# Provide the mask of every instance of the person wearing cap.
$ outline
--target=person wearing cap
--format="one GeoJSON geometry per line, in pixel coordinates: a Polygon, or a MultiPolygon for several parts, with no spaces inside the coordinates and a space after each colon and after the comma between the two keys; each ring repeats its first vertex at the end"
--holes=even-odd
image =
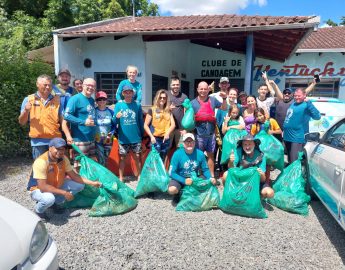
{"type": "Polygon", "coordinates": [[[221,77],[218,85],[220,90],[218,91],[220,92],[210,94],[210,96],[215,97],[221,104],[223,101],[223,100],[221,96],[220,97],[220,93],[225,92],[228,96],[230,85],[229,79],[226,77],[221,77]]]}
{"type": "Polygon", "coordinates": [[[37,158],[48,150],[48,146],[51,139],[55,137],[61,137],[62,135],[60,129],[61,126],[63,131],[66,135],[70,135],[69,130],[62,125],[63,117],[62,107],[60,103],[60,97],[52,94],[52,80],[50,76],[46,75],[40,75],[37,79],[36,84],[37,88],[37,92],[26,97],[24,99],[21,106],[21,112],[18,118],[20,125],[24,125],[29,123],[30,129],[29,133],[32,149],[32,155],[33,159],[37,158]]]}
{"type": "MultiPolygon", "coordinates": [[[[92,158],[96,158],[95,139],[96,130],[95,119],[95,102],[92,96],[94,94],[96,87],[96,81],[91,78],[86,78],[83,82],[83,91],[71,97],[68,102],[65,110],[64,115],[65,120],[69,122],[71,126],[71,136],[66,135],[66,139],[69,144],[74,143],[87,156],[92,158]]],[[[76,160],[74,163],[75,168],[78,168],[79,164],[76,160]]],[[[75,157],[79,154],[75,153],[75,157]]]]}
{"type": "Polygon", "coordinates": [[[96,133],[95,137],[97,158],[98,161],[101,165],[106,166],[108,157],[110,153],[112,146],[112,137],[114,133],[115,126],[112,121],[113,116],[114,112],[107,107],[107,94],[103,91],[99,91],[96,95],[96,102],[97,106],[96,109],[96,121],[95,119],[96,127],[96,133]]]}
{"type": "Polygon", "coordinates": [[[168,91],[168,97],[171,103],[170,105],[170,109],[172,114],[174,118],[175,128],[170,134],[170,143],[169,148],[173,147],[173,143],[177,148],[179,146],[182,141],[180,136],[187,132],[182,128],[182,124],[181,124],[185,111],[184,106],[183,108],[182,103],[188,98],[185,94],[181,92],[181,85],[180,78],[176,76],[173,77],[171,77],[170,82],[170,91],[168,91]]]}
{"type": "Polygon", "coordinates": [[[187,133],[182,136],[183,148],[180,148],[174,152],[169,169],[169,175],[171,179],[169,184],[168,191],[169,195],[177,195],[174,200],[177,202],[181,188],[185,185],[191,185],[193,181],[192,182],[191,175],[194,171],[198,176],[201,171],[202,176],[206,179],[211,179],[212,183],[216,185],[216,179],[212,177],[209,169],[206,160],[204,153],[195,147],[195,136],[191,133],[187,133]]]}
{"type": "Polygon", "coordinates": [[[305,135],[309,130],[309,122],[310,118],[317,120],[321,119],[321,115],[320,113],[310,100],[306,100],[306,90],[302,88],[297,88],[294,93],[294,102],[290,106],[287,111],[283,126],[284,127],[283,138],[286,147],[288,158],[289,164],[298,159],[298,153],[303,150],[305,142],[305,135]]]}
{"type": "Polygon", "coordinates": [[[112,120],[115,125],[118,134],[119,150],[120,159],[119,166],[119,179],[123,182],[123,174],[125,166],[125,160],[126,156],[130,151],[134,153],[133,157],[136,164],[137,169],[138,173],[138,179],[140,174],[142,165],[141,162],[141,156],[142,148],[141,144],[144,131],[143,114],[141,105],[135,101],[134,101],[133,97],[135,92],[131,84],[126,84],[122,90],[122,95],[124,98],[123,102],[116,103],[114,111],[114,115],[112,120]]]}
{"type": "Polygon", "coordinates": [[[65,200],[70,201],[74,199],[74,195],[84,189],[84,184],[88,184],[96,187],[100,187],[101,183],[97,181],[91,181],[82,177],[73,170],[67,157],[65,156],[66,144],[65,140],[61,138],[53,138],[49,144],[49,150],[36,159],[32,166],[33,174],[29,181],[27,188],[32,199],[37,202],[34,208],[34,212],[43,219],[48,219],[48,218],[45,212],[49,207],[53,206],[53,210],[57,213],[62,213],[62,204],[65,200]]]}
{"type": "Polygon", "coordinates": [[[116,94],[116,98],[117,102],[119,102],[123,101],[124,97],[122,93],[123,91],[123,87],[126,85],[130,85],[132,88],[134,94],[133,95],[133,100],[137,102],[139,104],[141,104],[142,96],[142,86],[136,79],[136,78],[138,74],[138,69],[137,67],[132,65],[128,65],[126,69],[127,78],[126,80],[122,80],[119,85],[116,94]]]}
{"type": "Polygon", "coordinates": [[[63,68],[59,70],[59,71],[57,79],[58,83],[54,85],[53,86],[53,94],[60,96],[63,108],[64,110],[68,102],[68,99],[73,95],[77,93],[75,89],[71,86],[70,85],[71,78],[71,74],[69,70],[65,68],[63,68]]]}
{"type": "Polygon", "coordinates": [[[222,97],[222,104],[214,97],[208,97],[209,91],[210,91],[208,85],[204,80],[198,84],[197,93],[198,91],[198,96],[190,102],[195,114],[196,129],[197,139],[197,147],[202,151],[207,153],[208,164],[212,177],[214,177],[214,170],[215,166],[214,155],[216,147],[216,135],[215,137],[216,124],[215,109],[218,108],[222,110],[227,110],[227,93],[223,91],[219,92],[220,97],[222,97]]]}
{"type": "MultiPolygon", "coordinates": [[[[274,191],[271,187],[270,180],[266,178],[265,171],[266,173],[266,159],[265,155],[261,152],[259,148],[260,140],[254,138],[250,133],[238,141],[238,146],[236,150],[237,154],[237,159],[234,152],[231,152],[228,165],[229,169],[235,167],[239,167],[245,169],[251,167],[257,167],[257,170],[260,176],[260,193],[263,198],[272,198],[274,195],[274,191]]],[[[228,172],[225,172],[223,176],[223,183],[225,183],[227,176],[228,172]]]]}

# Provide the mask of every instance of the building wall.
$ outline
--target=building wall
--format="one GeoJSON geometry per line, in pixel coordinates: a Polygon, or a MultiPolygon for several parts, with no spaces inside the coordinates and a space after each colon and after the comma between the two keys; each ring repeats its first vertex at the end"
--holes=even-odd
{"type": "MultiPolygon", "coordinates": [[[[231,79],[245,79],[245,55],[202,46],[190,43],[189,40],[156,42],[143,42],[141,36],[135,36],[127,37],[116,40],[110,36],[87,41],[85,37],[64,42],[58,38],[57,56],[56,71],[63,67],[69,68],[74,77],[94,77],[94,72],[123,72],[129,63],[138,66],[140,73],[137,80],[143,85],[143,100],[142,104],[147,105],[151,103],[152,97],[152,74],[169,77],[175,72],[184,80],[189,81],[191,93],[194,93],[194,80],[199,79],[218,78],[225,76],[231,79]],[[90,58],[92,62],[91,68],[85,68],[83,62],[85,58],[90,58]]],[[[266,70],[270,79],[274,79],[281,89],[285,89],[285,79],[290,78],[303,78],[309,82],[315,73],[321,74],[325,78],[339,78],[339,98],[345,100],[345,55],[338,53],[302,53],[297,56],[295,54],[284,63],[277,62],[260,58],[256,58],[254,65],[252,93],[256,94],[258,86],[262,83],[261,72],[266,70]]]]}

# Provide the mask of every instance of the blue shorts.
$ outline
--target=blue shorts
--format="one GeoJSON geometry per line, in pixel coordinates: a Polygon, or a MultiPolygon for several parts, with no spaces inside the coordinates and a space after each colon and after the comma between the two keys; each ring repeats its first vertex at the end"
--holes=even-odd
{"type": "Polygon", "coordinates": [[[196,136],[197,148],[204,152],[204,151],[208,152],[213,153],[215,152],[216,144],[215,134],[208,136],[200,136],[198,135],[196,136]]]}

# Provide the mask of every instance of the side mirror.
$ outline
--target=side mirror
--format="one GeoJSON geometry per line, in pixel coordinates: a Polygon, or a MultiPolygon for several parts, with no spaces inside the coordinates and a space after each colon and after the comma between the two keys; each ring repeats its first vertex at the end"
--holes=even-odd
{"type": "Polygon", "coordinates": [[[305,135],[305,139],[306,141],[310,141],[319,142],[320,140],[320,133],[318,132],[314,132],[310,133],[306,133],[305,135]]]}

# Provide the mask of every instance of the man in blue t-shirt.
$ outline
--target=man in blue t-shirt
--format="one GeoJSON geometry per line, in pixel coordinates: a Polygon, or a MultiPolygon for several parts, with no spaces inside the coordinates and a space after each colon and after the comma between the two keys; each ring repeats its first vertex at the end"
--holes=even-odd
{"type": "Polygon", "coordinates": [[[289,163],[290,163],[298,159],[298,152],[302,151],[305,143],[305,139],[304,135],[309,131],[309,119],[319,120],[321,117],[320,113],[312,103],[311,101],[305,101],[306,97],[306,91],[301,88],[297,88],[294,93],[294,102],[292,103],[287,111],[285,119],[283,126],[284,130],[283,137],[285,145],[287,150],[289,163]]]}
{"type": "Polygon", "coordinates": [[[119,179],[123,182],[123,174],[125,166],[125,158],[129,151],[133,152],[135,154],[133,156],[137,167],[138,175],[140,175],[141,170],[142,166],[141,161],[141,154],[142,150],[141,143],[144,132],[143,114],[142,109],[140,104],[133,100],[134,90],[130,83],[124,86],[122,90],[122,94],[124,98],[123,102],[118,102],[115,107],[113,119],[112,119],[116,126],[118,135],[120,160],[119,165],[119,179]]]}
{"type": "Polygon", "coordinates": [[[210,171],[208,167],[204,153],[198,149],[195,148],[195,136],[191,133],[185,133],[182,138],[183,144],[183,148],[180,148],[173,154],[169,170],[169,175],[171,179],[168,189],[168,193],[172,195],[177,195],[177,199],[180,189],[185,185],[191,185],[193,181],[191,177],[192,172],[195,172],[197,174],[201,171],[203,177],[207,179],[211,179],[212,183],[216,185],[216,179],[212,177],[210,171]]]}
{"type": "MultiPolygon", "coordinates": [[[[66,136],[67,141],[75,143],[84,154],[92,158],[96,158],[95,139],[96,128],[95,121],[95,101],[92,97],[95,91],[96,87],[96,81],[91,78],[86,78],[83,83],[83,91],[71,97],[68,102],[65,110],[64,117],[71,125],[71,130],[72,138],[69,138],[66,136]]],[[[78,162],[74,162],[75,167],[78,167],[78,162]]]]}

